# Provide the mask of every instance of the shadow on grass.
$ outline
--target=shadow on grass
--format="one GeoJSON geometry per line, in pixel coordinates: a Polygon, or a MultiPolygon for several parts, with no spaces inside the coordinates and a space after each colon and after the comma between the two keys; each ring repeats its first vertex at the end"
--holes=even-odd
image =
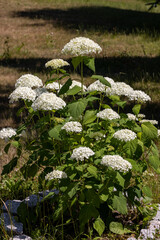
{"type": "Polygon", "coordinates": [[[88,30],[97,30],[98,32],[102,32],[125,33],[127,34],[132,33],[137,33],[144,32],[150,37],[157,37],[160,32],[160,14],[157,13],[136,11],[109,7],[96,6],[91,6],[87,7],[70,8],[66,10],[58,9],[47,8],[41,9],[31,9],[23,11],[13,12],[12,17],[20,17],[34,19],[41,19],[45,20],[54,25],[54,27],[62,27],[68,30],[73,29],[79,30],[83,32],[83,31],[88,30]]]}

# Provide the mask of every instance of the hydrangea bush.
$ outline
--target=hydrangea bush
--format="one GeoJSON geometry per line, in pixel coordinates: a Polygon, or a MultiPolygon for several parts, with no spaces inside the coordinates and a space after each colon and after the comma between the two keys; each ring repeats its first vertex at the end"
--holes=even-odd
{"type": "Polygon", "coordinates": [[[102,51],[100,46],[89,39],[80,37],[73,39],[63,47],[62,53],[71,54],[74,68],[81,67],[80,80],[77,85],[63,68],[65,66],[69,67],[68,63],[60,59],[49,61],[46,65],[51,71],[46,82],[42,85],[40,79],[28,74],[17,80],[16,88],[9,97],[10,102],[19,101],[24,101],[24,107],[19,110],[19,114],[25,110],[24,121],[15,132],[9,129],[1,130],[0,135],[1,139],[10,138],[5,148],[6,154],[11,144],[17,148],[17,156],[4,166],[2,174],[7,174],[15,168],[24,150],[28,152],[29,157],[25,164],[20,164],[20,170],[25,178],[33,178],[38,175],[39,187],[45,189],[59,189],[59,194],[55,195],[52,191],[44,200],[54,202],[51,218],[53,223],[59,225],[64,237],[63,226],[73,227],[75,236],[81,238],[81,234],[91,232],[100,236],[109,230],[115,233],[130,233],[131,227],[124,226],[115,218],[115,214],[127,215],[133,207],[142,214],[143,210],[143,202],[150,202],[150,189],[142,186],[142,175],[150,166],[157,172],[160,166],[159,155],[155,142],[158,137],[158,129],[148,120],[142,122],[144,115],[140,113],[141,105],[147,101],[151,101],[150,97],[142,91],[136,91],[128,85],[122,82],[116,82],[110,78],[97,75],[90,76],[93,81],[88,87],[84,86],[83,69],[84,64],[95,73],[94,58],[90,56],[102,51]],[[136,101],[131,113],[122,113],[127,101],[136,101]],[[66,77],[65,83],[60,82],[66,77]]]}

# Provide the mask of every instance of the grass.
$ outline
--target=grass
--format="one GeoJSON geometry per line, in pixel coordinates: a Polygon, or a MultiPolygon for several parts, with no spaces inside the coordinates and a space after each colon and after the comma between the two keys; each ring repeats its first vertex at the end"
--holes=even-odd
{"type": "MultiPolygon", "coordinates": [[[[1,4],[0,13],[1,17],[0,60],[0,109],[1,115],[0,124],[0,128],[10,126],[15,127],[19,124],[19,120],[15,114],[17,107],[16,105],[8,106],[8,95],[12,92],[15,82],[22,74],[31,73],[36,75],[45,80],[45,73],[44,64],[49,60],[53,58],[63,58],[70,61],[69,56],[64,56],[59,52],[67,42],[74,37],[79,36],[84,36],[92,39],[96,42],[103,48],[103,52],[96,58],[96,73],[111,77],[116,81],[123,81],[130,84],[135,89],[141,89],[151,96],[153,102],[144,106],[142,110],[149,119],[160,119],[159,107],[160,103],[160,87],[159,82],[160,76],[159,72],[160,58],[160,29],[160,7],[155,8],[148,13],[146,3],[151,1],[139,0],[114,0],[110,1],[102,0],[101,1],[95,0],[31,0],[22,1],[18,0],[9,0],[6,8],[6,1],[1,0],[1,4]]],[[[158,174],[154,176],[154,185],[151,177],[147,177],[147,183],[151,186],[154,191],[153,197],[155,202],[159,202],[160,198],[159,185],[160,179],[158,174]]],[[[0,167],[0,173],[2,166],[12,158],[14,151],[13,149],[8,156],[3,154],[0,167]]],[[[85,78],[86,86],[89,82],[88,77],[86,72],[85,78]]],[[[0,141],[0,145],[3,149],[4,144],[0,141]]],[[[8,196],[16,197],[12,195],[6,195],[6,200],[8,196]]],[[[112,239],[111,235],[108,239],[112,239]]]]}

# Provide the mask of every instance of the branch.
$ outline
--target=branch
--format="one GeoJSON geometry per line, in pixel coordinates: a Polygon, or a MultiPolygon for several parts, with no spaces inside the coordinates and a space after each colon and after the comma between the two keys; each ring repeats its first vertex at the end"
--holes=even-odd
{"type": "Polygon", "coordinates": [[[158,4],[160,4],[160,0],[156,0],[156,1],[149,3],[144,4],[150,6],[148,10],[149,12],[153,7],[157,7],[158,4]]]}

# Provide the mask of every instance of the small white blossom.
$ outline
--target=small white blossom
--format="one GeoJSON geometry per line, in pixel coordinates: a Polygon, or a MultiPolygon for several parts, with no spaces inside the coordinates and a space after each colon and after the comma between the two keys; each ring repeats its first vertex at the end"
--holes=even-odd
{"type": "Polygon", "coordinates": [[[23,75],[16,81],[15,88],[20,87],[26,87],[35,88],[42,87],[43,85],[42,80],[36,76],[35,76],[31,74],[26,74],[24,75],[23,75]]]}
{"type": "Polygon", "coordinates": [[[123,129],[119,130],[113,134],[113,137],[121,141],[127,142],[133,140],[137,137],[136,133],[135,133],[132,131],[128,129],[123,129]]]}
{"type": "Polygon", "coordinates": [[[12,138],[11,137],[16,135],[16,129],[15,129],[8,127],[6,128],[4,128],[0,130],[0,139],[4,139],[7,140],[8,138],[12,138]]]}
{"type": "Polygon", "coordinates": [[[158,124],[158,121],[156,120],[152,120],[144,119],[139,122],[141,123],[150,122],[151,124],[156,125],[158,124]]]}
{"type": "Polygon", "coordinates": [[[64,59],[53,59],[49,61],[45,64],[46,69],[47,67],[51,67],[52,69],[56,69],[66,66],[70,65],[69,64],[68,62],[63,60],[64,59]]]}
{"type": "Polygon", "coordinates": [[[158,138],[160,135],[160,129],[158,129],[158,138]]]}
{"type": "Polygon", "coordinates": [[[88,38],[82,37],[77,37],[70,40],[70,42],[65,45],[61,52],[65,54],[67,54],[75,56],[82,56],[94,54],[99,53],[102,51],[102,48],[96,43],[92,40],[88,38]]]}
{"type": "Polygon", "coordinates": [[[34,110],[34,111],[39,110],[56,110],[61,109],[66,106],[66,103],[59,97],[58,97],[53,93],[42,93],[33,103],[31,106],[34,110]]]}
{"type": "Polygon", "coordinates": [[[59,91],[62,86],[62,85],[56,82],[52,82],[54,83],[50,83],[46,85],[46,89],[51,90],[58,90],[59,91]]]}
{"type": "Polygon", "coordinates": [[[119,114],[112,110],[113,109],[108,108],[107,109],[103,109],[105,110],[99,112],[98,114],[97,112],[97,117],[107,120],[119,119],[120,118],[119,114]]]}
{"type": "Polygon", "coordinates": [[[73,132],[78,133],[82,131],[82,126],[79,122],[73,121],[65,123],[63,127],[61,128],[65,130],[67,131],[65,132],[73,132]]]}
{"type": "Polygon", "coordinates": [[[53,170],[53,171],[49,173],[45,176],[45,180],[59,179],[66,178],[67,178],[67,174],[65,172],[57,170],[53,170]]]}
{"type": "Polygon", "coordinates": [[[137,120],[136,116],[135,115],[131,113],[127,113],[127,115],[130,121],[131,120],[137,120]]]}
{"type": "MultiPolygon", "coordinates": [[[[71,89],[76,86],[82,87],[81,86],[81,82],[80,82],[73,80],[72,79],[72,83],[70,87],[68,88],[71,89]]],[[[87,88],[84,84],[83,86],[83,91],[86,91],[87,89],[87,88]]]]}
{"type": "Polygon", "coordinates": [[[132,91],[129,95],[128,94],[129,100],[134,101],[143,102],[144,103],[148,101],[152,101],[151,100],[150,96],[143,92],[144,91],[138,90],[134,90],[136,91],[132,91]]]}
{"type": "Polygon", "coordinates": [[[89,159],[89,157],[94,155],[95,153],[88,147],[80,147],[75,149],[74,149],[72,154],[71,157],[73,159],[77,159],[75,160],[79,161],[77,160],[84,161],[85,157],[87,159],[89,159]]]}
{"type": "Polygon", "coordinates": [[[10,99],[9,102],[12,103],[19,100],[20,99],[31,101],[34,101],[36,97],[36,95],[35,91],[28,87],[19,87],[17,88],[10,94],[9,99],[10,99]]]}
{"type": "Polygon", "coordinates": [[[132,167],[131,163],[130,163],[126,160],[124,160],[121,156],[117,155],[105,155],[102,159],[101,164],[105,166],[107,166],[113,168],[115,170],[126,173],[127,172],[131,169],[132,169],[132,167]]]}
{"type": "Polygon", "coordinates": [[[138,114],[138,118],[144,118],[147,117],[143,114],[138,114]]]}
{"type": "Polygon", "coordinates": [[[89,91],[93,91],[104,92],[107,94],[105,95],[113,95],[112,86],[116,83],[114,83],[113,79],[106,77],[105,78],[111,85],[111,87],[109,87],[105,85],[98,80],[97,80],[93,83],[89,85],[87,90],[89,91]]]}

